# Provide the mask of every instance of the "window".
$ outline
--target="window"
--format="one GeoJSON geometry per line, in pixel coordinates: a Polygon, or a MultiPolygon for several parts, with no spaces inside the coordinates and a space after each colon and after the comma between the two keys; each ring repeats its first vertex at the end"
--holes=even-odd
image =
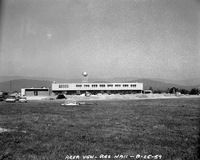
{"type": "Polygon", "coordinates": [[[131,84],[131,87],[136,87],[136,84],[131,84]]]}
{"type": "Polygon", "coordinates": [[[105,85],[103,84],[98,85],[101,87],[105,87],[105,85]]]}
{"type": "Polygon", "coordinates": [[[123,87],[128,87],[130,85],[126,84],[123,84],[123,87]]]}
{"type": "Polygon", "coordinates": [[[115,87],[121,87],[121,85],[119,84],[115,84],[115,87]]]}
{"type": "Polygon", "coordinates": [[[90,87],[90,85],[84,85],[84,87],[90,87]]]}
{"type": "Polygon", "coordinates": [[[92,87],[98,87],[98,85],[94,84],[93,83],[92,87]]]}
{"type": "Polygon", "coordinates": [[[112,84],[108,84],[107,87],[113,87],[113,85],[112,84]]]}
{"type": "Polygon", "coordinates": [[[70,86],[66,85],[59,85],[59,88],[68,88],[70,86]]]}
{"type": "Polygon", "coordinates": [[[82,85],[76,85],[76,87],[82,87],[82,85]]]}

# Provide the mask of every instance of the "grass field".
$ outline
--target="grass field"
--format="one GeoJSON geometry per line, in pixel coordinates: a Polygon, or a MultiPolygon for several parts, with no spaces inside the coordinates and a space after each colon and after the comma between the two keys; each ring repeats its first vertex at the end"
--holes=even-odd
{"type": "Polygon", "coordinates": [[[46,160],[83,159],[122,159],[126,160],[131,159],[154,159],[195,160],[199,159],[198,151],[200,151],[199,135],[200,115],[200,98],[192,99],[138,100],[112,101],[96,101],[94,105],[70,106],[61,106],[62,101],[34,101],[22,104],[18,103],[10,103],[0,102],[0,127],[11,130],[8,132],[4,132],[0,133],[0,159],[23,160],[27,160],[31,159],[36,160],[46,160]],[[94,157],[83,157],[87,155],[94,155],[94,157]],[[122,157],[117,157],[119,153],[122,157]],[[161,155],[162,157],[156,155],[161,155]]]}

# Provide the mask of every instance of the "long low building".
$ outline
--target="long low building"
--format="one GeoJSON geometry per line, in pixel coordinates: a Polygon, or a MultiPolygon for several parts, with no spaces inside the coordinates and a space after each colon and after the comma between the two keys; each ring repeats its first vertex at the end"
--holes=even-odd
{"type": "Polygon", "coordinates": [[[82,94],[88,92],[93,93],[91,94],[104,93],[120,93],[124,94],[131,93],[142,93],[143,89],[143,83],[58,83],[54,82],[53,84],[52,82],[52,92],[56,94],[64,93],[67,94],[82,94]]]}
{"type": "Polygon", "coordinates": [[[40,97],[41,96],[42,97],[49,96],[50,92],[49,94],[49,88],[22,88],[21,91],[21,96],[31,97],[35,96],[36,97],[40,97]]]}

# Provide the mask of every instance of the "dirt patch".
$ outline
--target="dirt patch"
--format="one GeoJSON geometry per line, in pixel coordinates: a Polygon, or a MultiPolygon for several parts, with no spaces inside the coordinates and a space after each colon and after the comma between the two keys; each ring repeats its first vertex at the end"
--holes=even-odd
{"type": "MultiPolygon", "coordinates": [[[[16,131],[18,130],[14,130],[2,128],[0,126],[0,133],[7,132],[11,132],[16,131]]],[[[25,131],[19,131],[25,133],[27,132],[25,131]]]]}
{"type": "MultiPolygon", "coordinates": [[[[99,100],[135,100],[142,99],[140,100],[147,99],[163,99],[186,98],[200,98],[200,95],[182,95],[168,94],[164,93],[162,94],[126,94],[122,95],[118,94],[109,94],[111,95],[105,94],[100,94],[87,96],[81,95],[66,95],[64,96],[68,99],[73,99],[77,101],[82,101],[99,100]]],[[[63,99],[56,99],[56,96],[51,96],[49,97],[48,97],[40,99],[29,99],[32,100],[49,101],[49,100],[54,101],[62,101],[63,103],[63,99]]]]}
{"type": "Polygon", "coordinates": [[[0,126],[0,133],[7,132],[9,132],[13,130],[2,128],[0,126]]]}

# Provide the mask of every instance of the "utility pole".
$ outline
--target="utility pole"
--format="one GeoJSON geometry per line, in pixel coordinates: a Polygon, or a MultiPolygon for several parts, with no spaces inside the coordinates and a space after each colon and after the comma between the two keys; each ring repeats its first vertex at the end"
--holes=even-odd
{"type": "Polygon", "coordinates": [[[11,93],[12,85],[12,81],[10,79],[10,91],[11,93]]]}

